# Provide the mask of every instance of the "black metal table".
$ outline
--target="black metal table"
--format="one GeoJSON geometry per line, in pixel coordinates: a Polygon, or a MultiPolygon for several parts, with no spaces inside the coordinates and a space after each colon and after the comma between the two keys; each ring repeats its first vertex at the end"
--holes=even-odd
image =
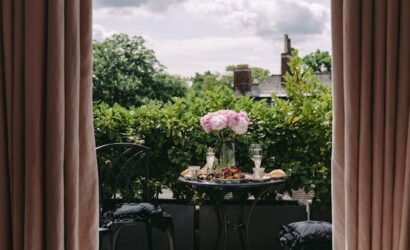
{"type": "MultiPolygon", "coordinates": [[[[251,216],[257,202],[273,189],[278,184],[284,183],[287,179],[286,177],[278,179],[273,179],[261,182],[249,181],[230,183],[224,183],[212,181],[198,180],[192,180],[181,177],[179,177],[179,181],[195,188],[198,187],[202,187],[213,191],[218,188],[227,189],[240,189],[245,190],[256,189],[260,190],[254,195],[254,199],[251,204],[248,212],[243,221],[244,207],[244,201],[241,202],[241,215],[239,219],[239,223],[232,225],[236,229],[240,229],[239,233],[242,249],[250,250],[249,237],[249,228],[251,216]]],[[[227,244],[228,224],[232,224],[227,219],[223,202],[224,197],[213,196],[211,191],[208,194],[214,203],[218,214],[218,220],[220,224],[218,236],[214,249],[218,249],[221,242],[221,233],[223,236],[222,249],[225,250],[227,244]]]]}

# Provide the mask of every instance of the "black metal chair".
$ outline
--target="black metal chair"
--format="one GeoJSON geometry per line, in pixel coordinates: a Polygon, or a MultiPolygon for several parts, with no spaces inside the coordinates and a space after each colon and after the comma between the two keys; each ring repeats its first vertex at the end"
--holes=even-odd
{"type": "Polygon", "coordinates": [[[110,250],[118,250],[119,237],[124,228],[140,223],[144,223],[146,228],[147,233],[148,249],[153,250],[152,233],[152,228],[156,228],[165,233],[166,233],[170,250],[174,250],[174,231],[172,218],[159,205],[150,203],[151,198],[148,187],[149,177],[149,161],[151,152],[150,149],[144,146],[130,143],[114,143],[100,146],[96,148],[100,188],[100,236],[106,234],[110,234],[110,250]],[[137,187],[142,185],[142,194],[141,189],[137,187]]]}
{"type": "Polygon", "coordinates": [[[300,221],[281,226],[278,235],[278,239],[283,249],[288,250],[315,250],[319,249],[324,250],[332,250],[332,226],[330,223],[322,221],[300,221]]]}

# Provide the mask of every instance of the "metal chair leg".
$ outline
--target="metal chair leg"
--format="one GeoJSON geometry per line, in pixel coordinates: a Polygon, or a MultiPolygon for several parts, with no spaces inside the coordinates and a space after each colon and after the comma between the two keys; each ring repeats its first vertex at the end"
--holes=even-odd
{"type": "Polygon", "coordinates": [[[145,222],[146,232],[147,230],[147,236],[148,248],[149,250],[153,250],[153,244],[152,239],[153,241],[152,232],[152,224],[149,222],[145,222]]]}
{"type": "Polygon", "coordinates": [[[173,221],[172,223],[171,221],[171,223],[168,227],[166,231],[167,236],[169,245],[169,249],[171,250],[175,250],[174,232],[174,230],[173,221]]]}
{"type": "Polygon", "coordinates": [[[111,234],[111,250],[117,250],[118,246],[118,242],[119,236],[124,227],[123,225],[119,225],[112,230],[110,236],[111,234]]]}

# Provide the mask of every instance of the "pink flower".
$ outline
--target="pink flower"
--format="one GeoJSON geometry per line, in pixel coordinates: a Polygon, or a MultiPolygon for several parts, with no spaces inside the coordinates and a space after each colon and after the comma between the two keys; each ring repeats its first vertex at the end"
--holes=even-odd
{"type": "Polygon", "coordinates": [[[238,123],[230,128],[235,132],[235,133],[240,135],[246,133],[248,129],[249,123],[248,119],[247,119],[244,117],[240,117],[238,123]]]}
{"type": "Polygon", "coordinates": [[[239,134],[243,134],[247,131],[250,121],[246,112],[240,111],[242,112],[237,112],[230,110],[220,110],[218,111],[209,113],[201,118],[200,121],[201,125],[205,132],[209,132],[215,130],[222,130],[226,128],[231,128],[234,133],[239,134]]]}
{"type": "Polygon", "coordinates": [[[201,125],[205,132],[210,132],[212,129],[211,118],[213,117],[209,114],[207,115],[206,115],[202,117],[201,117],[200,121],[201,125]]]}
{"type": "Polygon", "coordinates": [[[227,114],[228,122],[228,126],[231,128],[236,125],[239,121],[239,116],[237,112],[231,111],[227,114]]]}
{"type": "Polygon", "coordinates": [[[227,117],[221,114],[217,114],[212,117],[210,121],[213,130],[220,130],[224,129],[227,125],[227,117]]]}

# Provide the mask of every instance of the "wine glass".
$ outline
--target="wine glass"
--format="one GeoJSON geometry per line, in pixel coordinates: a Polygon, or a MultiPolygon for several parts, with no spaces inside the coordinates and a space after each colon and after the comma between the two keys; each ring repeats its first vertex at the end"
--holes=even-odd
{"type": "Polygon", "coordinates": [[[211,172],[214,165],[215,159],[215,153],[213,148],[209,147],[207,150],[206,157],[206,171],[208,175],[211,172]]]}
{"type": "Polygon", "coordinates": [[[261,166],[262,156],[262,149],[260,144],[251,144],[249,150],[249,157],[251,158],[254,163],[256,168],[259,168],[261,166]]]}

